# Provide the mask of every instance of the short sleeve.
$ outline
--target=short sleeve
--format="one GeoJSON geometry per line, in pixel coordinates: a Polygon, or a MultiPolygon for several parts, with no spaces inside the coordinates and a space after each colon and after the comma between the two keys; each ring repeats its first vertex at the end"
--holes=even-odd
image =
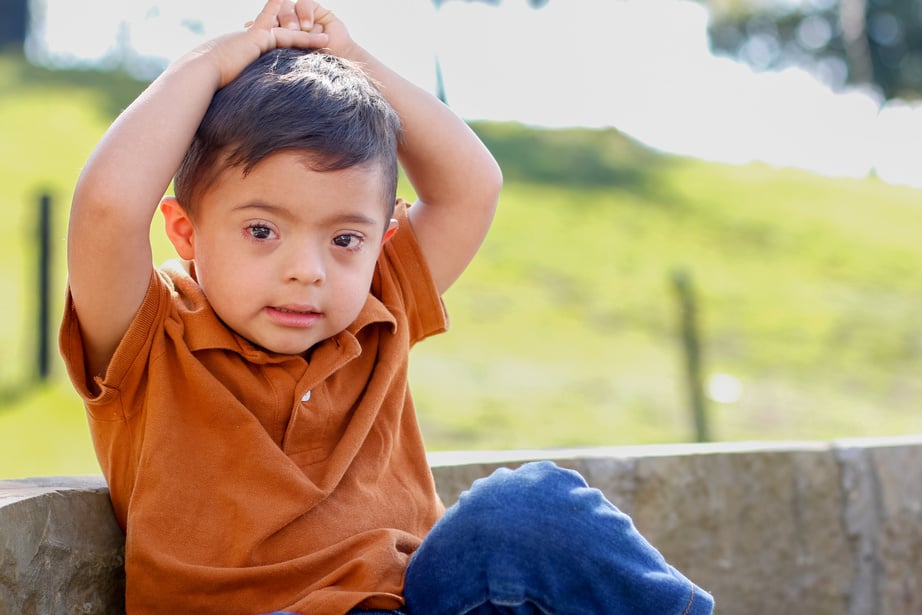
{"type": "Polygon", "coordinates": [[[409,322],[411,344],[436,334],[444,332],[448,329],[448,317],[432,276],[419,245],[407,214],[408,206],[405,201],[399,200],[393,217],[398,220],[398,229],[394,236],[385,244],[379,261],[378,272],[374,286],[379,285],[380,297],[386,306],[394,301],[395,297],[389,297],[390,289],[394,289],[399,295],[409,322]]]}
{"type": "Polygon", "coordinates": [[[66,295],[64,313],[59,333],[59,348],[70,378],[78,394],[83,398],[91,412],[94,406],[103,405],[115,395],[129,371],[138,366],[138,362],[146,364],[157,322],[162,321],[170,298],[170,290],[157,271],[152,269],[149,285],[143,301],[129,327],[115,351],[105,374],[101,375],[88,375],[85,360],[84,341],[81,333],[79,320],[69,288],[66,295]]]}

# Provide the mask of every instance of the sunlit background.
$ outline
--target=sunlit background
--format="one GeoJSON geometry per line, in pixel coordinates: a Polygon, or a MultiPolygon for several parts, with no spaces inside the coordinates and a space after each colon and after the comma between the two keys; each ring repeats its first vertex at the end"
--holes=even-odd
{"type": "MultiPolygon", "coordinates": [[[[495,6],[480,2],[449,1],[437,9],[430,0],[333,0],[327,3],[346,19],[357,39],[420,85],[435,90],[435,61],[438,57],[449,102],[464,118],[518,121],[545,126],[613,126],[656,148],[733,164],[756,160],[839,176],[862,177],[873,171],[887,181],[921,185],[922,111],[918,105],[899,99],[887,101],[870,86],[844,84],[845,67],[834,62],[757,72],[752,65],[767,64],[777,52],[770,43],[756,37],[745,51],[750,64],[712,53],[708,35],[709,7],[699,2],[668,0],[555,0],[537,10],[524,0],[510,0],[495,6]]],[[[169,60],[201,41],[242,25],[255,3],[199,1],[32,0],[37,22],[27,47],[32,60],[55,66],[90,64],[126,67],[140,76],[151,77],[169,60]]],[[[817,47],[829,41],[832,25],[808,21],[798,34],[805,45],[817,47]]]]}
{"type": "MultiPolygon", "coordinates": [[[[861,287],[845,273],[840,285],[821,290],[849,309],[859,336],[879,326],[855,315],[878,310],[899,324],[881,337],[899,337],[907,371],[922,363],[922,330],[910,323],[922,303],[912,305],[917,253],[906,252],[918,218],[912,207],[922,183],[922,105],[915,100],[922,89],[922,8],[909,0],[568,0],[483,2],[458,0],[327,0],[359,42],[411,80],[441,96],[464,118],[475,123],[515,122],[529,129],[590,128],[599,136],[612,129],[665,156],[632,158],[639,174],[688,158],[738,167],[734,173],[690,166],[667,179],[681,183],[662,192],[702,189],[722,198],[734,191],[742,209],[750,200],[765,221],[790,215],[773,208],[764,186],[772,185],[784,201],[820,188],[800,175],[774,175],[770,169],[796,169],[832,179],[816,202],[815,219],[790,234],[742,221],[731,235],[712,240],[699,235],[701,255],[689,251],[688,261],[712,259],[729,268],[712,273],[715,304],[743,305],[724,285],[750,282],[753,302],[778,304],[762,318],[769,339],[738,339],[732,323],[711,334],[712,360],[702,377],[720,437],[721,412],[742,407],[725,424],[744,425],[737,434],[778,438],[860,436],[866,424],[816,418],[825,428],[802,422],[815,406],[855,401],[849,412],[859,414],[894,401],[897,430],[922,429],[915,395],[922,379],[901,373],[893,379],[837,373],[820,390],[797,378],[806,371],[793,360],[783,369],[768,360],[733,363],[742,346],[772,345],[791,334],[791,356],[797,358],[796,326],[768,321],[798,302],[751,277],[755,268],[769,272],[776,249],[791,257],[811,251],[809,235],[839,220],[836,232],[869,227],[880,183],[907,191],[891,193],[907,223],[880,232],[898,242],[899,266],[878,276],[909,280],[899,294],[874,280],[861,287]],[[734,243],[751,231],[737,271],[707,241],[734,243]],[[861,217],[850,202],[839,217],[831,200],[868,190],[861,217]],[[875,308],[849,303],[860,293],[876,293],[875,308]],[[780,408],[788,406],[801,417],[789,422],[780,408]],[[769,247],[762,255],[745,251],[762,242],[769,247]],[[861,18],[848,21],[857,5],[861,18]]],[[[494,269],[453,291],[455,327],[465,337],[491,317],[508,318],[490,284],[521,287],[527,299],[531,283],[554,287],[546,294],[566,295],[557,315],[575,322],[606,347],[595,351],[612,361],[610,380],[566,362],[503,354],[521,345],[521,355],[558,352],[557,339],[575,335],[555,321],[519,340],[498,340],[495,348],[439,341],[413,366],[424,428],[438,446],[561,445],[690,440],[681,395],[662,395],[660,389],[681,388],[681,362],[659,346],[667,315],[624,326],[622,313],[595,320],[592,284],[607,287],[616,276],[628,281],[612,302],[631,301],[648,289],[630,285],[633,263],[619,262],[584,289],[575,289],[580,274],[563,270],[570,259],[544,249],[551,264],[538,262],[518,278],[494,269]],[[571,422],[585,421],[585,428],[534,442],[501,434],[528,432],[532,395],[569,410],[571,401],[582,406],[571,422]],[[601,433],[592,421],[601,408],[612,414],[624,408],[656,417],[641,429],[601,433]],[[462,422],[438,424],[439,394],[462,400],[493,438],[462,422]],[[651,394],[626,366],[664,371],[651,394]],[[627,330],[617,341],[604,342],[607,327],[627,330]],[[508,396],[490,396],[500,386],[508,396]]],[[[124,72],[141,81],[152,79],[171,60],[203,40],[240,27],[259,10],[259,1],[169,0],[31,0],[29,29],[22,48],[30,65],[85,77],[94,71],[124,72]]],[[[18,340],[0,351],[0,404],[0,474],[94,472],[87,435],[73,395],[19,387],[25,369],[10,366],[29,344],[18,340]],[[23,451],[25,416],[64,399],[69,413],[39,419],[71,426],[74,450],[46,464],[16,465],[3,451],[23,451]]],[[[1,251],[0,281],[14,290],[0,300],[9,321],[31,322],[33,306],[25,269],[31,256],[1,251]]],[[[74,179],[89,148],[69,134],[68,111],[41,119],[58,127],[39,160],[63,159],[67,144],[78,148],[54,177],[65,185],[74,179]]],[[[37,147],[34,127],[17,120],[0,132],[0,164],[13,168],[25,148],[37,147]]],[[[33,184],[14,194],[0,192],[0,206],[15,212],[17,229],[33,224],[26,206],[42,186],[33,184]]],[[[549,247],[589,253],[604,242],[623,243],[626,237],[587,234],[561,242],[550,232],[549,247]]],[[[13,69],[0,70],[0,113],[34,103],[18,101],[13,69]]],[[[622,206],[645,194],[657,203],[677,198],[622,183],[607,195],[622,206]]],[[[500,216],[483,259],[506,257],[503,232],[526,224],[500,216]]],[[[518,185],[510,174],[509,210],[540,193],[518,185]]],[[[640,253],[637,261],[662,259],[662,279],[669,280],[672,255],[640,253]]],[[[821,315],[790,317],[812,332],[826,327],[821,315]]],[[[0,0],[0,21],[11,19],[14,3],[0,0]]],[[[665,308],[640,306],[636,313],[656,314],[665,308]]],[[[58,192],[62,208],[70,195],[58,192]]],[[[886,246],[886,236],[868,241],[886,246]]]]}

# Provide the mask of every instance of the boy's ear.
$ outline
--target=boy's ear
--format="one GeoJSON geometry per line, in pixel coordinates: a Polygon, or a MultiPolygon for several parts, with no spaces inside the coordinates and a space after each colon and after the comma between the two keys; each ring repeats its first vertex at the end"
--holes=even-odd
{"type": "Polygon", "coordinates": [[[161,200],[160,209],[165,221],[165,230],[178,255],[185,260],[193,260],[195,256],[194,243],[194,237],[195,231],[193,223],[189,215],[176,198],[167,196],[161,200]]]}
{"type": "Polygon", "coordinates": [[[399,223],[397,219],[391,218],[387,229],[385,230],[382,241],[382,246],[390,240],[397,231],[399,226],[399,223]]]}

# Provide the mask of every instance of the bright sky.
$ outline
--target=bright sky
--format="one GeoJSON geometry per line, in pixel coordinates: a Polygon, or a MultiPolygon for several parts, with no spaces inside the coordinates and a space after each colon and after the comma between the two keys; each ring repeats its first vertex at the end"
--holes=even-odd
{"type": "MultiPolygon", "coordinates": [[[[329,0],[325,3],[343,18],[355,38],[406,77],[433,91],[435,82],[434,57],[440,57],[449,104],[464,118],[510,120],[545,126],[613,126],[654,147],[669,152],[734,163],[758,160],[781,166],[793,166],[835,176],[863,177],[873,169],[885,180],[922,187],[922,106],[905,103],[882,104],[872,92],[856,90],[835,93],[800,69],[757,74],[740,64],[711,54],[706,39],[707,12],[700,4],[684,0],[552,0],[541,10],[530,9],[526,0],[505,0],[499,8],[476,2],[449,2],[436,12],[429,0],[329,0]]],[[[259,10],[259,0],[83,0],[47,0],[44,33],[36,48],[51,56],[98,60],[111,56],[122,39],[141,55],[171,59],[204,39],[241,26],[259,10]]]]}

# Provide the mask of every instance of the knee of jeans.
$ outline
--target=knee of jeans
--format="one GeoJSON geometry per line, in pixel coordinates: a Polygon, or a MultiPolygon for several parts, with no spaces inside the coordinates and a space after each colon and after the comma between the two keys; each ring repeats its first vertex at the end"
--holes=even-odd
{"type": "Polygon", "coordinates": [[[550,461],[529,462],[516,469],[500,468],[489,476],[475,481],[470,490],[462,494],[462,498],[483,503],[493,501],[502,504],[507,511],[510,506],[524,506],[529,507],[537,503],[546,503],[569,498],[574,489],[587,487],[585,480],[575,471],[562,468],[550,461]]]}
{"type": "Polygon", "coordinates": [[[501,534],[511,529],[521,529],[524,520],[539,517],[545,523],[552,522],[555,518],[563,522],[564,517],[547,514],[552,511],[561,512],[572,509],[576,500],[575,493],[589,489],[585,481],[577,472],[562,468],[549,461],[528,463],[515,470],[501,468],[489,476],[475,481],[469,490],[463,493],[450,517],[457,517],[458,523],[474,525],[482,532],[501,534]]]}
{"type": "Polygon", "coordinates": [[[427,585],[436,582],[430,578],[436,570],[459,570],[494,569],[497,562],[530,561],[538,555],[547,556],[563,541],[552,538],[565,536],[572,521],[568,501],[573,491],[586,486],[578,473],[560,468],[551,462],[528,463],[517,470],[499,469],[489,476],[475,481],[435,526],[415,555],[408,570],[407,584],[418,588],[418,580],[425,577],[427,585]]]}

